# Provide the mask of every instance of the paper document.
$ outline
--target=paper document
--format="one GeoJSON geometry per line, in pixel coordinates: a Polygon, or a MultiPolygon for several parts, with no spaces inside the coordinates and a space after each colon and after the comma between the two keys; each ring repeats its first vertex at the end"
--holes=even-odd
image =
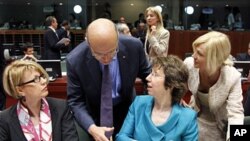
{"type": "Polygon", "coordinates": [[[61,40],[56,43],[59,44],[63,44],[67,42],[70,42],[70,39],[66,38],[62,38],[61,40]]]}

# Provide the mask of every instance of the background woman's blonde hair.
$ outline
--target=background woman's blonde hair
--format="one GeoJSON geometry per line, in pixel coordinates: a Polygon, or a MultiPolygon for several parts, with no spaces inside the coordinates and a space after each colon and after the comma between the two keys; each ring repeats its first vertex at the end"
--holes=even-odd
{"type": "Polygon", "coordinates": [[[233,65],[233,63],[229,58],[229,57],[231,50],[231,45],[228,36],[223,33],[215,31],[211,31],[199,37],[193,42],[192,47],[193,45],[193,50],[195,51],[197,47],[201,45],[205,47],[206,51],[206,69],[209,75],[211,75],[215,73],[222,65],[233,65]]]}
{"type": "MultiPolygon", "coordinates": [[[[155,6],[153,7],[148,7],[145,11],[145,18],[146,20],[147,13],[150,11],[154,13],[154,15],[155,13],[157,17],[159,21],[158,21],[157,25],[156,29],[157,27],[157,30],[159,30],[163,28],[164,28],[163,23],[162,14],[161,16],[161,11],[155,6]]],[[[148,29],[147,27],[147,32],[149,32],[150,28],[149,29],[149,25],[147,25],[148,29]]]]}
{"type": "Polygon", "coordinates": [[[48,82],[48,75],[47,73],[40,65],[33,61],[25,60],[17,60],[13,62],[6,67],[3,74],[3,85],[6,93],[12,97],[17,99],[21,98],[18,93],[17,91],[17,87],[21,84],[25,82],[22,81],[25,72],[34,70],[44,75],[47,79],[47,84],[48,82]]]}

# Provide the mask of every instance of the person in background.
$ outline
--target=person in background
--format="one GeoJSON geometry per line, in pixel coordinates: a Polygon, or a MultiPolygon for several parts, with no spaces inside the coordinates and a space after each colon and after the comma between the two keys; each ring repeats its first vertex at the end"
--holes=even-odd
{"type": "Polygon", "coordinates": [[[71,29],[79,29],[77,28],[81,29],[81,23],[80,22],[76,17],[74,13],[70,13],[69,16],[69,25],[71,29]]]}
{"type": "MultiPolygon", "coordinates": [[[[60,28],[57,30],[56,31],[58,35],[60,40],[64,38],[66,38],[70,40],[71,40],[70,30],[70,26],[68,21],[66,20],[64,20],[61,24],[61,28],[60,28]]],[[[71,51],[71,48],[69,43],[66,47],[62,48],[62,52],[67,52],[67,53],[71,51]]]]}
{"type": "Polygon", "coordinates": [[[243,25],[242,17],[240,11],[239,7],[235,6],[234,8],[233,6],[233,13],[235,21],[234,25],[234,29],[242,29],[243,25]]]}
{"type": "Polygon", "coordinates": [[[143,44],[145,43],[146,31],[147,33],[146,24],[143,22],[139,23],[139,24],[135,32],[134,37],[139,38],[143,44]]]}
{"type": "Polygon", "coordinates": [[[121,16],[119,20],[119,23],[126,23],[126,21],[125,17],[121,16]]]}
{"type": "Polygon", "coordinates": [[[188,75],[188,71],[182,60],[177,57],[172,55],[168,55],[167,57],[156,57],[153,61],[151,74],[147,77],[148,85],[147,91],[149,95],[145,96],[137,96],[130,107],[126,118],[120,131],[116,137],[116,141],[126,141],[130,140],[145,141],[150,140],[154,141],[171,140],[178,141],[176,140],[187,141],[198,141],[198,134],[197,115],[195,111],[190,108],[184,107],[179,104],[182,97],[186,94],[187,90],[188,75]]]}
{"type": "Polygon", "coordinates": [[[24,55],[25,56],[21,59],[24,60],[28,60],[37,61],[37,59],[34,55],[34,52],[33,43],[27,42],[28,43],[24,43],[21,47],[23,51],[24,55]]]}
{"type": "Polygon", "coordinates": [[[163,18],[163,22],[164,28],[169,29],[174,29],[174,25],[172,20],[170,19],[168,14],[166,13],[164,13],[163,18]]]}
{"type": "Polygon", "coordinates": [[[119,33],[122,34],[126,35],[131,36],[130,30],[126,23],[117,23],[116,26],[119,33]]]}
{"type": "Polygon", "coordinates": [[[233,29],[235,22],[234,15],[233,14],[232,7],[231,6],[227,6],[226,8],[225,6],[226,16],[226,23],[227,27],[229,30],[233,30],[233,29]]]}
{"type": "Polygon", "coordinates": [[[247,52],[243,53],[241,53],[237,54],[236,59],[238,61],[250,61],[250,42],[249,42],[247,50],[247,52]]]}
{"type": "Polygon", "coordinates": [[[59,37],[59,39],[65,38],[69,38],[70,40],[70,26],[68,21],[66,20],[64,20],[61,24],[61,28],[57,29],[56,31],[59,37]]]}
{"type": "Polygon", "coordinates": [[[70,41],[71,40],[59,40],[59,37],[56,31],[58,24],[56,18],[52,16],[50,16],[46,18],[46,22],[49,26],[45,33],[44,34],[44,41],[45,45],[43,54],[42,58],[46,60],[60,60],[61,58],[61,52],[60,54],[61,49],[69,45],[70,41]]]}
{"type": "Polygon", "coordinates": [[[138,21],[137,19],[134,23],[134,27],[137,28],[138,28],[139,24],[142,23],[146,24],[146,20],[144,19],[145,17],[143,13],[140,13],[138,17],[138,21]]]}
{"type": "Polygon", "coordinates": [[[23,60],[16,60],[6,67],[3,75],[4,87],[5,90],[8,95],[18,100],[17,104],[16,104],[5,110],[0,113],[0,141],[18,141],[16,140],[25,141],[23,140],[32,141],[49,141],[53,140],[58,141],[78,141],[78,136],[72,114],[65,100],[58,100],[60,99],[45,97],[48,95],[48,91],[47,87],[48,83],[48,75],[44,69],[40,65],[33,61],[23,60]]]}
{"type": "Polygon", "coordinates": [[[66,58],[67,74],[67,87],[68,103],[72,110],[75,118],[79,125],[89,133],[91,138],[98,141],[108,141],[109,137],[105,137],[105,133],[114,131],[113,138],[119,131],[133,99],[136,94],[134,90],[134,84],[137,76],[138,77],[145,81],[146,76],[150,73],[151,69],[144,52],[142,44],[139,40],[130,36],[126,36],[118,33],[115,24],[109,20],[104,18],[100,18],[90,23],[86,31],[86,40],[69,53],[66,58]],[[101,109],[101,102],[102,80],[104,68],[107,64],[110,68],[110,72],[112,81],[113,121],[113,127],[105,126],[101,126],[100,118],[104,115],[100,115],[101,109]]]}
{"type": "Polygon", "coordinates": [[[241,81],[241,74],[232,66],[233,62],[229,60],[229,56],[231,51],[231,47],[230,42],[228,36],[220,32],[212,31],[201,36],[196,39],[193,43],[193,56],[185,59],[184,62],[188,68],[189,74],[188,87],[192,94],[190,104],[198,113],[199,141],[224,141],[230,139],[229,133],[230,125],[235,125],[233,124],[242,125],[243,124],[244,116],[242,102],[243,98],[242,94],[241,81]]]}
{"type": "Polygon", "coordinates": [[[152,58],[158,56],[167,56],[168,52],[169,42],[170,35],[169,31],[164,28],[163,26],[163,22],[161,12],[161,10],[157,8],[159,7],[154,6],[156,7],[148,7],[145,12],[147,25],[147,32],[145,42],[145,50],[149,58],[152,58]]]}

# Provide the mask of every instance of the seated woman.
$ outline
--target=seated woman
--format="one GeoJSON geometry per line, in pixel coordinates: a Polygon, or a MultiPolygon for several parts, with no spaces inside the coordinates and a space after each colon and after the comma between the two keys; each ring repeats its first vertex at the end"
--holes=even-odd
{"type": "Polygon", "coordinates": [[[24,140],[31,141],[78,141],[78,135],[73,121],[72,114],[69,109],[65,100],[61,100],[53,98],[45,98],[48,94],[47,83],[48,85],[48,75],[44,69],[40,65],[33,61],[23,60],[16,60],[6,67],[3,76],[4,88],[7,94],[14,98],[18,99],[18,103],[11,107],[1,112],[0,113],[0,140],[3,141],[17,141],[15,140],[24,141],[24,140]]]}
{"type": "Polygon", "coordinates": [[[137,96],[134,101],[130,107],[129,111],[121,129],[116,138],[117,141],[125,141],[132,140],[145,141],[149,140],[158,141],[172,140],[177,141],[198,141],[198,134],[197,115],[195,111],[190,108],[187,108],[180,105],[180,101],[187,91],[188,71],[183,62],[178,57],[171,55],[166,56],[168,57],[156,57],[153,61],[153,66],[151,74],[147,77],[148,93],[150,95],[144,96],[137,96]]]}

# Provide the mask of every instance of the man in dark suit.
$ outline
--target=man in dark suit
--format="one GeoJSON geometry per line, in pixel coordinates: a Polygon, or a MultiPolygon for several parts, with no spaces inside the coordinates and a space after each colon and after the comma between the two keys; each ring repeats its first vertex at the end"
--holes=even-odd
{"type": "Polygon", "coordinates": [[[237,54],[236,59],[238,61],[250,61],[250,43],[249,41],[248,50],[246,53],[241,53],[237,54]]]}
{"type": "Polygon", "coordinates": [[[151,71],[150,66],[144,52],[142,43],[137,39],[129,36],[119,35],[119,36],[115,25],[111,20],[101,18],[94,21],[88,26],[86,36],[87,41],[83,42],[70,52],[66,58],[67,68],[67,86],[68,102],[74,114],[75,118],[81,127],[85,129],[95,140],[109,140],[104,136],[105,132],[114,131],[113,138],[120,129],[129,107],[135,95],[134,85],[136,77],[140,77],[144,82],[146,77],[151,71]],[[103,67],[108,64],[110,66],[113,83],[112,88],[113,110],[113,122],[114,128],[110,127],[100,127],[100,111],[101,91],[103,67]]]}
{"type": "MultiPolygon", "coordinates": [[[[60,40],[63,38],[69,38],[67,39],[71,40],[70,30],[70,26],[68,21],[66,20],[64,20],[61,24],[61,28],[60,28],[57,30],[56,31],[58,35],[60,40]]],[[[68,46],[62,49],[62,52],[66,52],[67,53],[71,51],[70,46],[69,44],[68,46]]]]}
{"type": "Polygon", "coordinates": [[[61,58],[61,54],[60,52],[61,48],[68,46],[69,42],[69,40],[66,40],[62,42],[59,42],[59,37],[56,31],[58,24],[56,18],[52,16],[50,16],[46,18],[46,22],[49,26],[47,30],[44,34],[44,41],[45,45],[43,55],[42,54],[42,59],[55,60],[60,60],[61,58]]]}

